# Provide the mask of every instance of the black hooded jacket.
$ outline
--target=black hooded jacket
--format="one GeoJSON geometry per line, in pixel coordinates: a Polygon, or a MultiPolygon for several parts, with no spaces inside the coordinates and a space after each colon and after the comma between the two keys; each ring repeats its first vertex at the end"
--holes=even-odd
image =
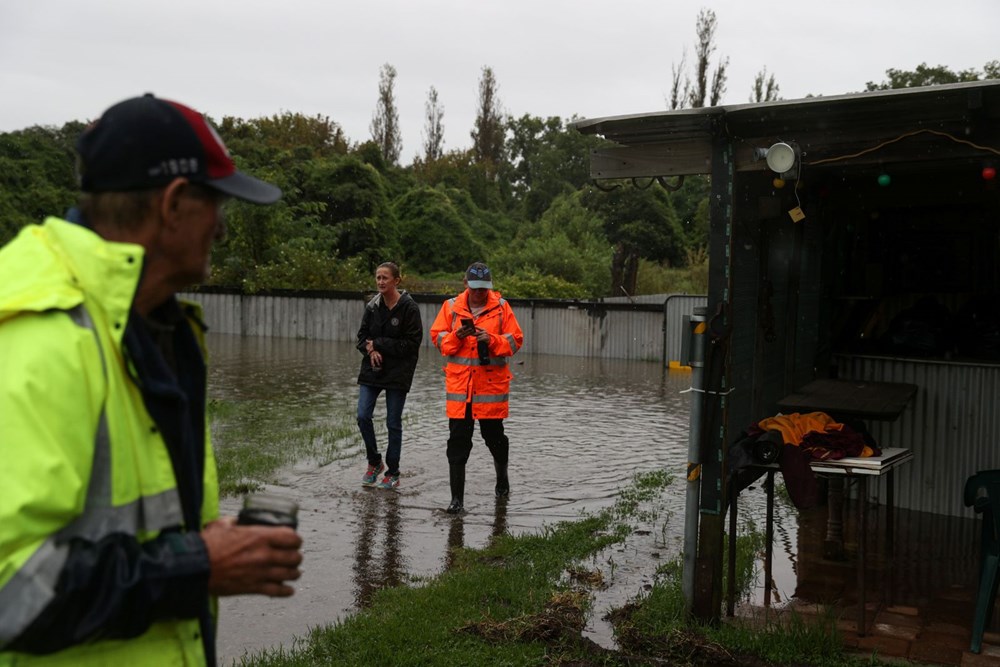
{"type": "Polygon", "coordinates": [[[411,385],[423,336],[422,324],[419,307],[406,291],[401,291],[399,300],[390,311],[378,293],[366,306],[357,337],[357,349],[363,354],[358,383],[383,388],[409,390],[411,385]],[[382,368],[376,370],[372,368],[365,344],[368,339],[373,341],[375,349],[383,356],[382,368]]]}

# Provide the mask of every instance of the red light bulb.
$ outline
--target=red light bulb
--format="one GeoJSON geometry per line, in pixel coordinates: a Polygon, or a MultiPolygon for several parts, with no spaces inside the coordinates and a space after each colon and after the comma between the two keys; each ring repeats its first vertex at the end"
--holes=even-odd
{"type": "Polygon", "coordinates": [[[987,181],[993,180],[996,176],[996,168],[989,166],[982,168],[982,178],[987,181]]]}

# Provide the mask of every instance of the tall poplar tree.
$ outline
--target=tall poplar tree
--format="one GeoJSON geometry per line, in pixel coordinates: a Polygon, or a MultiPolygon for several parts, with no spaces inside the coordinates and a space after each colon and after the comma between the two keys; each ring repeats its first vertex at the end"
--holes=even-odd
{"type": "Polygon", "coordinates": [[[431,86],[428,93],[428,97],[425,103],[425,125],[423,133],[424,141],[424,159],[428,164],[442,158],[444,145],[443,130],[443,122],[444,108],[439,102],[438,93],[435,87],[431,86]]]}
{"type": "Polygon", "coordinates": [[[712,69],[711,60],[716,49],[715,40],[715,32],[717,25],[717,19],[713,10],[703,8],[699,13],[696,24],[697,41],[695,51],[695,61],[694,80],[685,74],[683,88],[681,88],[681,75],[685,65],[686,56],[682,57],[680,67],[672,69],[672,84],[669,104],[671,109],[687,107],[694,108],[717,105],[726,91],[727,70],[729,62],[728,56],[717,61],[710,82],[708,72],[712,69]]]}
{"type": "Polygon", "coordinates": [[[774,101],[779,100],[779,87],[772,72],[769,76],[766,66],[756,74],[750,97],[750,102],[754,103],[774,101]]]}
{"type": "Polygon", "coordinates": [[[499,165],[504,158],[505,130],[500,103],[497,93],[497,83],[492,69],[484,65],[479,84],[479,100],[477,108],[477,113],[471,135],[473,142],[473,152],[476,162],[485,164],[490,172],[495,175],[495,171],[488,167],[499,165]]]}
{"type": "Polygon", "coordinates": [[[402,148],[401,132],[399,126],[399,120],[394,97],[394,83],[396,75],[396,70],[392,65],[385,63],[380,70],[379,93],[376,109],[371,122],[370,129],[372,140],[378,145],[382,155],[387,164],[397,164],[402,148]]]}

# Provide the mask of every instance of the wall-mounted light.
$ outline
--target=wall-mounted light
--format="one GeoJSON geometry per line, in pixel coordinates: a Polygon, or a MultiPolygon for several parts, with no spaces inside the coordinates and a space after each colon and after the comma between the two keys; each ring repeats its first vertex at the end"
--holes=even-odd
{"type": "Polygon", "coordinates": [[[754,148],[753,155],[754,162],[764,159],[769,169],[787,180],[797,178],[797,150],[785,142],[778,142],[767,148],[754,148]]]}
{"type": "Polygon", "coordinates": [[[795,150],[789,145],[783,142],[779,142],[774,144],[766,150],[765,159],[768,167],[773,171],[780,174],[790,171],[795,164],[795,150]]]}

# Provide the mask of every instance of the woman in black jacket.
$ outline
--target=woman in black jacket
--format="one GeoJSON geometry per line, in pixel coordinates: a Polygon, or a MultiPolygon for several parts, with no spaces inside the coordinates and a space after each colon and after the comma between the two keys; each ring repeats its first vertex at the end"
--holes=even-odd
{"type": "Polygon", "coordinates": [[[407,394],[412,382],[423,334],[419,307],[407,293],[398,289],[401,278],[399,267],[394,262],[383,262],[377,269],[375,275],[378,294],[367,304],[358,334],[357,348],[363,355],[358,381],[360,388],[357,416],[358,425],[366,448],[368,465],[362,484],[387,489],[397,488],[399,481],[399,467],[402,439],[402,414],[407,394]],[[384,463],[377,445],[372,418],[377,397],[384,389],[386,397],[388,444],[384,463]],[[384,469],[386,474],[380,483],[377,478],[384,469]]]}

